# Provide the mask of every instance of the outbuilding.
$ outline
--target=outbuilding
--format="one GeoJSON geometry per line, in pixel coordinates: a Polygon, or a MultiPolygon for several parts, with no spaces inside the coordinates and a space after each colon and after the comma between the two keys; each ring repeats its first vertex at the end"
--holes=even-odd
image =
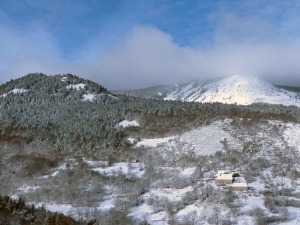
{"type": "Polygon", "coordinates": [[[216,185],[221,186],[223,186],[227,184],[232,184],[233,182],[233,177],[231,173],[229,174],[225,174],[225,173],[223,174],[218,174],[218,175],[215,179],[215,181],[216,185]]]}
{"type": "Polygon", "coordinates": [[[233,183],[231,186],[233,190],[238,191],[247,191],[248,190],[248,186],[247,183],[233,183]]]}

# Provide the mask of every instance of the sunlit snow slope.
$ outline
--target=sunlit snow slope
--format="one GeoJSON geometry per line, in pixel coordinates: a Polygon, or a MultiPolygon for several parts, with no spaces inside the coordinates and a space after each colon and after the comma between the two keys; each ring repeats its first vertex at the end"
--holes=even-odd
{"type": "Polygon", "coordinates": [[[138,97],[151,98],[169,100],[176,100],[194,102],[217,102],[230,104],[247,105],[260,102],[274,104],[293,105],[300,106],[300,93],[288,91],[284,89],[276,87],[258,78],[252,77],[246,77],[238,75],[235,75],[228,78],[213,81],[208,79],[204,80],[196,80],[170,85],[160,86],[132,91],[120,91],[116,93],[126,94],[138,97]]]}
{"type": "Polygon", "coordinates": [[[300,98],[299,94],[292,92],[287,91],[276,87],[260,79],[253,77],[244,77],[236,75],[210,84],[204,86],[205,92],[201,94],[192,96],[186,99],[186,101],[207,102],[219,102],[231,104],[237,104],[246,105],[259,102],[269,103],[273,104],[294,105],[300,106],[300,98]]]}

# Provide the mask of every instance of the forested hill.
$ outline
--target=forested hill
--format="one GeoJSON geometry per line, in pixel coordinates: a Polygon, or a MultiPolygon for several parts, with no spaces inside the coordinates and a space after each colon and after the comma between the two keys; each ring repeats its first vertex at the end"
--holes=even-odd
{"type": "Polygon", "coordinates": [[[46,94],[56,94],[58,93],[66,95],[72,91],[67,89],[75,89],[77,88],[71,85],[83,84],[81,94],[86,93],[94,93],[98,94],[103,93],[107,93],[107,89],[100,85],[96,83],[86,79],[80,78],[77,76],[71,74],[51,76],[47,76],[44,74],[38,73],[33,74],[29,74],[23,77],[19,78],[15,80],[12,80],[0,86],[0,95],[11,93],[15,90],[21,90],[28,91],[36,93],[36,91],[46,94]],[[70,86],[70,88],[67,87],[70,86]]]}
{"type": "Polygon", "coordinates": [[[248,106],[241,106],[216,103],[203,103],[172,101],[166,101],[151,99],[145,99],[121,95],[113,96],[102,86],[90,81],[69,74],[65,75],[49,76],[42,74],[30,74],[24,77],[8,82],[0,87],[0,118],[1,140],[7,140],[17,138],[21,138],[28,143],[34,140],[48,141],[56,146],[57,150],[63,150],[77,148],[84,148],[90,151],[104,152],[104,150],[116,148],[121,149],[129,145],[127,138],[129,132],[134,132],[141,137],[146,135],[156,137],[180,133],[203,124],[208,124],[218,119],[244,115],[274,118],[283,117],[288,120],[298,120],[300,116],[299,108],[294,106],[286,107],[281,105],[255,104],[248,106]],[[124,119],[131,120],[138,120],[141,126],[136,128],[116,128],[117,124],[124,119]]]}

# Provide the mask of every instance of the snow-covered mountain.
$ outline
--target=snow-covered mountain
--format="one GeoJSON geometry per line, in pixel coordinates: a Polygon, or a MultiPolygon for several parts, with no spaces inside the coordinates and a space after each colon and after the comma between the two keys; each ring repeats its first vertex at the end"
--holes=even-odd
{"type": "Polygon", "coordinates": [[[210,84],[203,87],[204,91],[203,94],[196,94],[186,99],[187,101],[206,102],[219,102],[231,104],[235,104],[246,105],[254,103],[261,102],[273,104],[294,105],[300,106],[300,97],[298,93],[286,91],[286,90],[278,88],[260,79],[253,77],[244,77],[236,75],[210,84]]]}
{"type": "Polygon", "coordinates": [[[195,80],[167,86],[163,86],[127,92],[126,94],[149,98],[154,98],[168,100],[178,100],[192,102],[218,102],[232,104],[247,105],[260,102],[274,104],[293,105],[300,106],[300,94],[296,92],[292,92],[275,86],[255,77],[246,77],[238,75],[234,75],[234,76],[216,81],[200,80],[195,80]]]}
{"type": "Polygon", "coordinates": [[[171,85],[164,85],[147,88],[143,89],[128,91],[127,90],[121,91],[110,91],[117,94],[124,94],[137,97],[150,98],[165,100],[178,100],[187,101],[189,97],[194,95],[203,93],[204,89],[203,88],[204,86],[218,80],[206,79],[200,79],[198,80],[193,80],[185,82],[182,82],[171,85]]]}

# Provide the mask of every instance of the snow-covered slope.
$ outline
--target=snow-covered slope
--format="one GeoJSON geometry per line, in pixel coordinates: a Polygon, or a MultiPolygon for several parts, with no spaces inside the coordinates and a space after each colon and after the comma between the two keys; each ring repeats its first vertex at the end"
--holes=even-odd
{"type": "Polygon", "coordinates": [[[137,97],[150,98],[158,99],[171,100],[177,100],[186,101],[189,97],[194,95],[203,93],[203,88],[205,85],[210,83],[214,81],[215,80],[209,79],[204,79],[200,80],[192,80],[187,82],[183,82],[171,85],[165,85],[148,88],[144,89],[129,91],[112,91],[113,93],[120,94],[124,94],[137,97]]]}
{"type": "Polygon", "coordinates": [[[238,75],[235,75],[228,78],[213,81],[208,79],[204,80],[196,80],[165,86],[161,86],[133,91],[124,91],[118,93],[127,94],[139,97],[160,99],[169,100],[177,100],[193,102],[218,102],[232,104],[247,105],[260,102],[274,104],[293,105],[300,106],[300,93],[288,91],[274,86],[258,78],[252,77],[246,77],[238,75]]]}
{"type": "Polygon", "coordinates": [[[253,77],[244,77],[236,75],[231,77],[209,84],[202,88],[206,90],[203,94],[191,96],[185,100],[187,101],[206,102],[219,102],[231,104],[235,104],[246,105],[259,102],[269,103],[273,104],[294,105],[300,106],[300,101],[299,94],[280,89],[260,79],[253,77]]]}
{"type": "Polygon", "coordinates": [[[195,80],[188,82],[184,82],[177,84],[173,85],[172,88],[169,88],[170,91],[166,93],[166,97],[164,97],[164,100],[179,100],[186,101],[194,96],[196,96],[200,95],[205,91],[204,87],[208,84],[212,82],[212,80],[195,80]]]}
{"type": "Polygon", "coordinates": [[[7,95],[7,94],[11,93],[16,94],[23,93],[29,90],[26,90],[22,88],[23,89],[14,89],[10,91],[9,92],[2,95],[0,95],[0,97],[6,97],[7,95]]]}

